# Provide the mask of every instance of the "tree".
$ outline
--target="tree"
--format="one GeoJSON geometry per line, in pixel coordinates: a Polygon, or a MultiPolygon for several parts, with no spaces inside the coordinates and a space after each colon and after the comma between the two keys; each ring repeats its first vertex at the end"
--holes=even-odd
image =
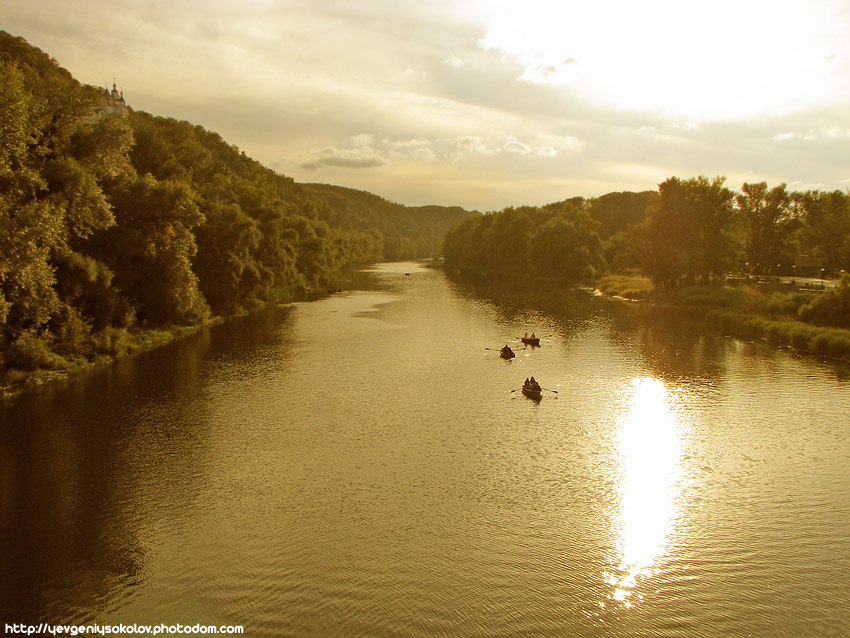
{"type": "Polygon", "coordinates": [[[47,185],[38,170],[39,161],[37,144],[41,136],[32,96],[26,88],[24,73],[14,65],[0,61],[0,354],[5,354],[6,359],[14,358],[12,351],[21,341],[38,340],[51,341],[48,323],[61,306],[55,287],[55,274],[51,259],[54,250],[64,239],[62,210],[56,204],[41,197],[47,185]]]}
{"type": "Polygon", "coordinates": [[[115,273],[115,285],[136,305],[139,318],[155,324],[195,324],[208,315],[208,308],[198,288],[197,278],[191,267],[191,261],[197,250],[193,231],[204,219],[192,190],[184,183],[156,180],[151,174],[114,184],[110,192],[110,198],[114,205],[117,224],[95,237],[93,243],[98,255],[115,273]]]}
{"type": "Polygon", "coordinates": [[[736,218],[732,203],[734,193],[723,185],[726,178],[716,177],[710,181],[705,177],[701,176],[687,180],[673,177],[659,185],[660,200],[650,207],[647,223],[638,232],[643,233],[650,248],[645,253],[644,270],[657,287],[671,287],[686,283],[692,284],[717,282],[733,265],[737,254],[734,233],[736,218]]]}
{"type": "Polygon", "coordinates": [[[596,231],[599,226],[599,222],[592,220],[588,213],[571,203],[565,203],[557,215],[536,229],[530,240],[530,256],[532,269],[537,275],[560,277],[573,281],[590,281],[604,266],[601,241],[596,231]]]}
{"type": "Polygon", "coordinates": [[[530,265],[529,255],[531,234],[534,228],[534,224],[524,209],[509,208],[494,216],[493,223],[483,232],[484,248],[483,260],[489,270],[519,273],[527,273],[530,265]]]}
{"type": "Polygon", "coordinates": [[[791,198],[784,183],[769,190],[766,182],[758,183],[743,183],[742,194],[736,197],[736,202],[741,214],[744,227],[744,254],[752,272],[758,275],[767,274],[780,264],[788,264],[794,259],[791,244],[792,232],[796,222],[791,205],[791,198]]]}
{"type": "Polygon", "coordinates": [[[646,217],[648,206],[656,201],[659,196],[658,192],[650,191],[643,192],[613,192],[591,200],[589,204],[589,212],[591,217],[601,223],[598,232],[601,238],[605,240],[638,224],[646,217]]]}
{"type": "Polygon", "coordinates": [[[205,209],[206,221],[195,230],[198,249],[193,262],[193,268],[198,277],[201,291],[215,312],[234,313],[251,304],[258,296],[256,288],[263,279],[256,256],[262,237],[256,221],[247,215],[234,203],[217,203],[205,209]]]}
{"type": "Polygon", "coordinates": [[[835,272],[842,267],[850,265],[841,261],[842,250],[850,233],[850,196],[838,190],[830,192],[812,191],[794,194],[793,201],[796,209],[803,223],[801,231],[805,249],[825,258],[828,270],[835,272]]]}

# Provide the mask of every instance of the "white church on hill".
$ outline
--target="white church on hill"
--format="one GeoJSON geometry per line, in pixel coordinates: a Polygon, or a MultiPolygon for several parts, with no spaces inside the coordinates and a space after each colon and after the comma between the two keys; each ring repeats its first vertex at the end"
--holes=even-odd
{"type": "Polygon", "coordinates": [[[91,122],[97,122],[106,115],[115,114],[122,116],[126,116],[132,109],[126,102],[123,96],[123,91],[119,92],[114,81],[111,92],[106,87],[102,91],[100,103],[94,107],[92,115],[85,119],[91,122]]]}

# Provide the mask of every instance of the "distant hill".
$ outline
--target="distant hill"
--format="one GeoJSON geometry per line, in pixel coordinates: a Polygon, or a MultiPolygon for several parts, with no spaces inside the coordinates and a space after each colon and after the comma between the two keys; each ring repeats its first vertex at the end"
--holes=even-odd
{"type": "Polygon", "coordinates": [[[338,186],[314,183],[301,185],[307,197],[323,204],[319,209],[319,218],[333,227],[356,229],[376,229],[384,236],[384,254],[388,260],[401,259],[412,254],[419,256],[435,256],[440,253],[442,241],[449,228],[464,219],[479,214],[459,207],[428,206],[410,207],[388,201],[372,193],[338,186]]]}

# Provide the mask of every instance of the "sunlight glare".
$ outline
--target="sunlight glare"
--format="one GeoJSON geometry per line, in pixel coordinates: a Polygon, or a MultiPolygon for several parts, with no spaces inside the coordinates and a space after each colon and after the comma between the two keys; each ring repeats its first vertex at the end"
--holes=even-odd
{"type": "Polygon", "coordinates": [[[499,51],[525,68],[518,80],[563,88],[593,103],[626,110],[660,111],[668,115],[701,121],[788,112],[814,104],[850,97],[847,82],[850,47],[844,34],[848,21],[844,5],[828,0],[794,0],[780,5],[762,0],[719,0],[711,5],[664,0],[630,4],[609,0],[591,3],[551,0],[530,0],[524,3],[484,2],[490,17],[488,32],[479,43],[484,49],[499,51]]]}
{"type": "Polygon", "coordinates": [[[680,445],[675,417],[668,404],[667,390],[661,381],[645,378],[632,380],[632,407],[621,423],[618,452],[621,464],[619,545],[620,563],[617,573],[608,575],[607,582],[614,588],[613,599],[630,606],[629,598],[642,577],[651,576],[656,559],[663,553],[665,544],[671,531],[675,508],[676,487],[680,472],[680,445]]]}

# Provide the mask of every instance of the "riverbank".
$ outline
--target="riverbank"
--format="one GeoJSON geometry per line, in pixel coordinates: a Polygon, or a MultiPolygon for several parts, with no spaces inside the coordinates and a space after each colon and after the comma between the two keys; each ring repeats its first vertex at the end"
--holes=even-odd
{"type": "Polygon", "coordinates": [[[286,304],[301,301],[312,301],[342,290],[341,286],[350,284],[355,267],[350,267],[334,273],[326,287],[316,290],[305,288],[282,288],[275,290],[268,302],[255,304],[252,308],[230,315],[212,317],[197,325],[190,326],[109,328],[80,341],[73,350],[66,347],[57,349],[56,345],[43,339],[33,339],[22,348],[21,360],[24,365],[0,365],[0,400],[14,397],[25,391],[38,388],[46,384],[66,380],[84,371],[112,364],[122,358],[146,352],[184,338],[234,318],[261,311],[273,304],[286,304]]]}
{"type": "Polygon", "coordinates": [[[850,361],[850,329],[814,325],[800,318],[808,314],[816,300],[831,293],[792,289],[787,291],[763,290],[756,286],[716,287],[685,287],[669,290],[653,290],[648,278],[634,276],[610,276],[599,279],[598,290],[606,297],[646,302],[656,307],[676,312],[696,323],[704,330],[748,341],[762,340],[773,346],[785,347],[821,357],[850,361]]]}
{"type": "Polygon", "coordinates": [[[102,336],[102,343],[90,344],[88,349],[72,353],[58,353],[47,350],[42,343],[34,342],[29,353],[33,361],[33,368],[0,368],[0,399],[11,398],[27,390],[37,388],[47,383],[65,380],[83,371],[111,364],[123,357],[141,353],[163,346],[176,340],[181,339],[224,321],[220,316],[196,326],[177,326],[169,328],[148,329],[140,328],[114,330],[102,336]]]}

